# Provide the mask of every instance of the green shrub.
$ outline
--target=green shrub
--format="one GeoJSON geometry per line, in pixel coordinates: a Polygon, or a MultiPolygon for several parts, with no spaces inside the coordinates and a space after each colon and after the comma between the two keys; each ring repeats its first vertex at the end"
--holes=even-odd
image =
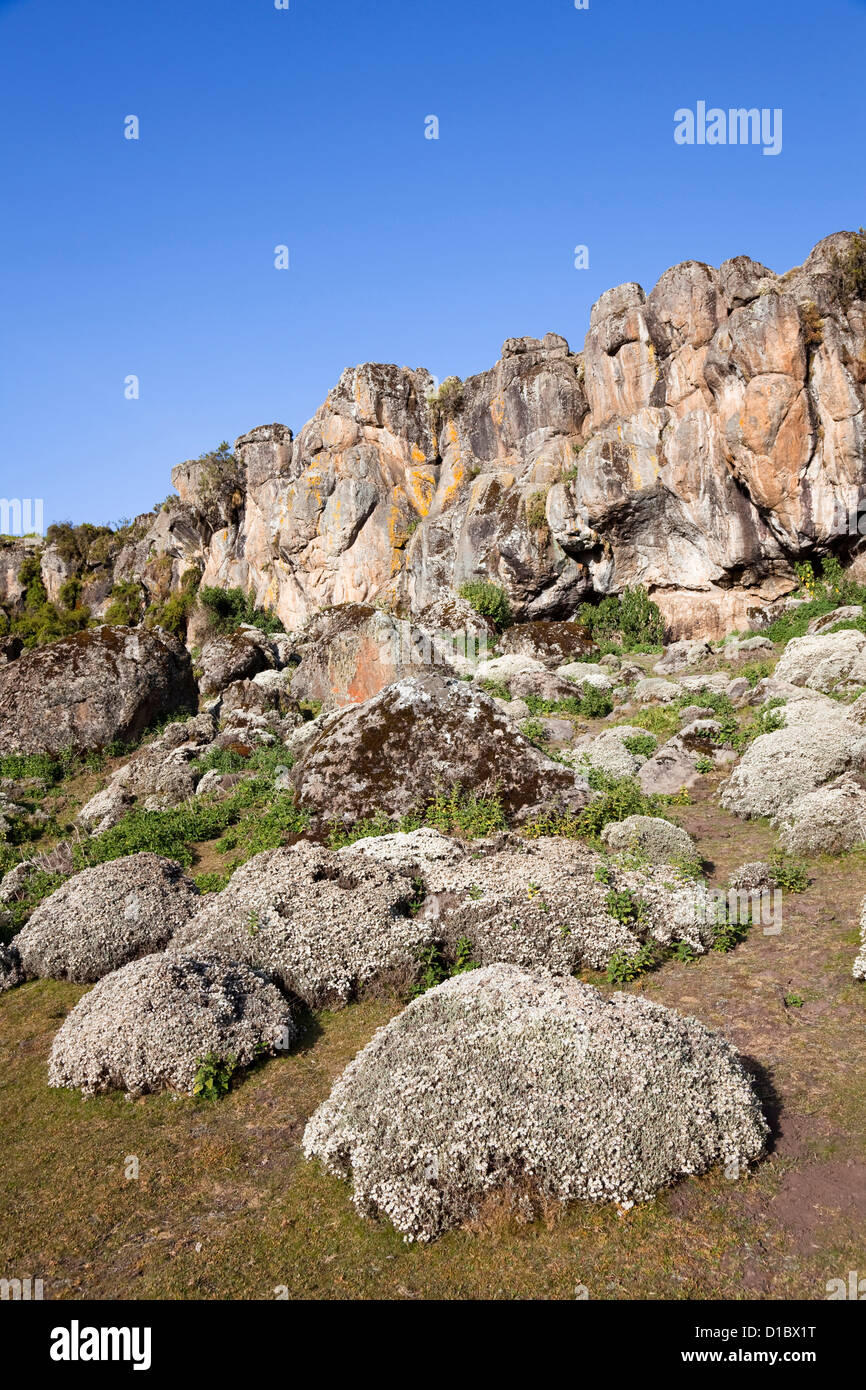
{"type": "Polygon", "coordinates": [[[777,884],[779,888],[792,892],[799,893],[803,892],[808,888],[810,880],[807,867],[801,860],[777,850],[771,858],[771,868],[777,884]]]}
{"type": "Polygon", "coordinates": [[[531,718],[523,721],[520,725],[521,731],[526,738],[537,747],[543,747],[550,743],[550,737],[541,721],[538,719],[531,718]]]}
{"type": "Polygon", "coordinates": [[[572,718],[602,718],[613,710],[613,701],[608,693],[593,686],[588,685],[581,688],[581,693],[575,696],[553,701],[530,695],[525,697],[525,702],[533,716],[562,715],[572,718]]]}
{"type": "Polygon", "coordinates": [[[397,818],[390,817],[380,809],[370,817],[348,826],[344,822],[332,821],[327,828],[328,845],[333,849],[339,849],[360,839],[400,832],[408,832],[428,825],[447,835],[457,835],[467,839],[481,838],[507,828],[507,821],[499,795],[495,792],[485,796],[464,790],[457,784],[449,789],[437,791],[432,800],[414,813],[397,818]]]}
{"type": "Polygon", "coordinates": [[[643,906],[640,902],[628,888],[618,890],[611,888],[606,898],[606,907],[609,915],[622,924],[629,925],[642,921],[644,914],[643,906]]]}
{"type": "Polygon", "coordinates": [[[441,946],[435,944],[423,949],[419,953],[419,973],[410,993],[413,998],[421,995],[452,977],[478,968],[478,963],[472,959],[473,947],[467,937],[460,937],[456,944],[454,962],[449,964],[441,946]]]}
{"type": "Polygon", "coordinates": [[[451,375],[444,380],[439,387],[438,391],[431,393],[427,398],[428,404],[440,413],[444,419],[450,419],[462,410],[464,403],[463,383],[458,377],[451,375]]]}
{"type": "Polygon", "coordinates": [[[74,576],[66,579],[60,586],[58,594],[58,600],[62,607],[68,610],[72,610],[79,606],[83,588],[81,581],[74,576]]]}
{"type": "Polygon", "coordinates": [[[855,234],[843,253],[834,253],[831,263],[831,272],[835,278],[837,294],[842,306],[846,308],[854,301],[866,299],[866,230],[860,226],[859,234],[855,234]]]}
{"type": "Polygon", "coordinates": [[[618,950],[613,953],[607,966],[606,975],[608,982],[613,985],[619,985],[631,982],[654,968],[658,962],[658,952],[653,943],[647,943],[641,947],[635,955],[630,956],[623,950],[618,950]]]}
{"type": "Polygon", "coordinates": [[[509,702],[511,698],[509,686],[501,681],[489,678],[485,678],[478,683],[480,688],[493,698],[501,699],[509,702]]]}
{"type": "Polygon", "coordinates": [[[235,631],[243,624],[253,625],[266,633],[283,631],[283,625],[276,615],[256,607],[253,597],[239,588],[221,588],[213,586],[205,586],[198,591],[201,602],[210,615],[215,629],[219,634],[229,634],[235,631]]]}
{"type": "Polygon", "coordinates": [[[504,629],[511,621],[511,610],[509,598],[504,589],[489,581],[479,579],[466,582],[460,586],[459,593],[479,615],[488,618],[498,630],[504,629]]]}
{"type": "Polygon", "coordinates": [[[619,637],[624,651],[653,651],[664,644],[664,622],[660,609],[649,597],[643,585],[632,588],[626,587],[619,596],[607,596],[596,604],[584,603],[578,608],[577,620],[588,628],[594,641],[619,637]]]}
{"type": "Polygon", "coordinates": [[[526,501],[526,520],[529,528],[539,530],[546,529],[548,525],[546,511],[547,491],[539,491],[534,493],[526,501]]]}
{"type": "Polygon", "coordinates": [[[746,939],[751,924],[747,922],[733,922],[727,921],[718,925],[713,943],[713,949],[722,953],[728,953],[746,939]]]}
{"type": "Polygon", "coordinates": [[[237,1064],[237,1057],[233,1054],[227,1058],[220,1058],[218,1054],[211,1052],[198,1061],[193,1088],[193,1095],[198,1099],[212,1102],[219,1099],[228,1092],[237,1064]]]}
{"type": "Polygon", "coordinates": [[[219,892],[227,885],[231,873],[221,873],[217,871],[208,871],[194,876],[193,880],[201,895],[219,892]]]}
{"type": "Polygon", "coordinates": [[[495,792],[486,796],[464,790],[457,784],[448,790],[438,791],[424,812],[424,823],[446,834],[456,834],[467,839],[481,838],[507,828],[507,822],[499,795],[495,792]]]}
{"type": "Polygon", "coordinates": [[[746,679],[751,687],[755,687],[760,681],[771,676],[776,664],[774,660],[761,660],[745,664],[736,671],[737,676],[746,679]]]}
{"type": "Polygon", "coordinates": [[[145,851],[162,855],[188,867],[193,863],[192,845],[222,837],[218,846],[225,850],[239,849],[234,867],[262,849],[278,847],[289,834],[301,833],[309,824],[308,814],[296,807],[292,793],[274,793],[271,781],[261,776],[242,781],[224,800],[216,801],[206,797],[194,798],[178,807],[162,811],[134,809],[115,826],[94,837],[76,843],[73,850],[75,870],[145,851]]]}
{"type": "Polygon", "coordinates": [[[623,744],[627,751],[636,756],[651,758],[656,751],[657,741],[655,737],[648,733],[631,735],[622,740],[623,744]]]}
{"type": "Polygon", "coordinates": [[[181,577],[180,588],[168,597],[161,606],[157,605],[152,611],[151,618],[154,625],[162,627],[181,639],[185,636],[189,618],[196,600],[201,577],[200,572],[194,568],[188,568],[181,577]]]}
{"type": "Polygon", "coordinates": [[[104,620],[109,624],[119,626],[135,626],[140,622],[144,612],[145,598],[143,588],[138,582],[131,580],[123,580],[113,585],[110,596],[112,601],[106,611],[104,620]]]}

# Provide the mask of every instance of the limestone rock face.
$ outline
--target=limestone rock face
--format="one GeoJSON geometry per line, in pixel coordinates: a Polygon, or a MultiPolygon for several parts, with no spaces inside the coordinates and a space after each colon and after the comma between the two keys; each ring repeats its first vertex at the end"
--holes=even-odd
{"type": "Polygon", "coordinates": [[[592,796],[587,783],[570,769],[545,758],[508,720],[490,697],[460,681],[438,675],[402,679],[363,704],[347,707],[329,718],[319,734],[306,745],[290,776],[301,805],[327,819],[360,819],[380,810],[393,817],[409,813],[430,800],[438,788],[448,791],[458,783],[466,791],[482,794],[497,791],[506,811],[516,815],[551,801],[579,810],[592,796]]]}
{"type": "MultiPolygon", "coordinates": [[[[230,462],[183,462],[171,474],[178,498],[141,524],[114,564],[114,577],[156,586],[154,558],[169,557],[172,587],[189,566],[202,570],[204,583],[249,590],[293,631],[324,607],[381,601],[406,618],[453,601],[464,581],[486,579],[504,587],[519,621],[572,619],[580,602],[644,584],[665,614],[669,639],[716,638],[748,626],[795,586],[794,563],[833,551],[852,555],[860,538],[847,522],[866,480],[866,304],[842,299],[834,259],[855,244],[844,231],[819,242],[802,266],[781,276],[743,255],[715,267],[689,260],[666,271],[648,294],[633,282],[609,290],[595,303],[582,352],[556,334],[508,339],[495,366],[463,382],[438,387],[427,370],[369,363],[347,370],[297,437],[283,424],[262,425],[237,439],[230,462]]],[[[21,553],[0,551],[0,602],[18,603],[21,553]]],[[[43,577],[51,593],[62,583],[61,565],[45,552],[43,577]]]]}
{"type": "Polygon", "coordinates": [[[14,663],[0,667],[0,754],[98,750],[115,741],[135,741],[156,719],[177,711],[195,709],[197,694],[190,659],[184,648],[167,634],[145,629],[103,626],[78,633],[21,655],[14,663]]]}

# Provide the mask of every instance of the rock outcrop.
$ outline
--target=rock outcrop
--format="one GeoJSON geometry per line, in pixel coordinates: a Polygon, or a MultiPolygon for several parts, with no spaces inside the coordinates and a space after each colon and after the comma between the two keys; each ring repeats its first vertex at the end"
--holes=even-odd
{"type": "MultiPolygon", "coordinates": [[[[379,602],[422,622],[429,612],[461,626],[457,592],[463,583],[483,577],[503,586],[520,621],[572,619],[580,602],[643,584],[664,612],[670,638],[715,637],[757,621],[795,586],[794,563],[829,553],[854,555],[861,537],[848,523],[866,481],[866,305],[845,295],[838,259],[862,253],[862,242],[842,231],[820,241],[802,266],[781,276],[743,255],[714,268],[691,260],[669,269],[648,294],[634,282],[609,290],[594,304],[582,352],[557,335],[509,339],[492,369],[439,389],[427,370],[370,363],[348,369],[298,436],[282,424],[261,426],[238,438],[233,452],[178,465],[171,476],[178,495],[135,523],[133,537],[111,564],[114,579],[138,579],[153,599],[191,568],[202,571],[205,584],[245,589],[295,631],[313,614],[335,605],[379,602]]],[[[20,555],[0,553],[0,603],[21,602],[20,555]]],[[[73,569],[44,553],[44,580],[51,595],[73,569]]],[[[104,613],[110,586],[86,595],[104,613]]]]}

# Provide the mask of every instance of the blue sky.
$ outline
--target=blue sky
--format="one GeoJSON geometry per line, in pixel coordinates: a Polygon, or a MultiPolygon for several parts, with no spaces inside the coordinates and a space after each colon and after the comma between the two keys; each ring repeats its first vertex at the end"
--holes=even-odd
{"type": "Polygon", "coordinates": [[[493,365],[505,337],[558,331],[580,348],[593,299],[613,284],[636,279],[648,289],[668,266],[687,258],[718,262],[744,252],[780,271],[800,262],[822,235],[866,222],[863,58],[866,46],[865,0],[730,1],[723,5],[594,0],[580,12],[571,0],[440,0],[434,6],[403,0],[291,0],[288,12],[264,0],[0,0],[0,168],[5,207],[0,223],[0,409],[4,438],[0,496],[45,498],[45,520],[110,521],[148,509],[170,491],[170,467],[260,423],[282,421],[298,431],[348,364],[379,359],[464,377],[493,365]],[[783,108],[783,149],[775,158],[754,147],[679,147],[673,141],[675,109],[707,105],[783,108]],[[124,117],[140,117],[140,140],[124,140],[124,117]],[[274,269],[274,247],[290,247],[290,270],[274,269]],[[589,269],[574,269],[575,245],[589,246],[589,269]],[[140,379],[140,399],[124,399],[124,380],[140,379]],[[439,140],[424,139],[428,115],[440,119],[439,140]]]}

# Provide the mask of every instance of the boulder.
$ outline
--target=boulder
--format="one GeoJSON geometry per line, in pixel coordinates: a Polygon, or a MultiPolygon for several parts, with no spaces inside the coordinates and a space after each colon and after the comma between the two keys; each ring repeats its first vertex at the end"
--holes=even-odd
{"type": "Polygon", "coordinates": [[[299,1035],[296,1007],[262,976],[245,965],[216,956],[195,957],[187,954],[150,954],[104,977],[73,1009],[53,1041],[49,1062],[49,1085],[60,1088],[79,1089],[85,1095],[117,1089],[134,1096],[167,1089],[193,1094],[198,1068],[205,1059],[223,1062],[229,1075],[265,1054],[289,1048],[299,1035]]]}
{"type": "Polygon", "coordinates": [[[409,878],[419,875],[427,881],[436,870],[463,862],[469,853],[466,843],[455,840],[430,827],[423,827],[416,830],[360,839],[338,850],[339,857],[350,859],[368,857],[409,878]]]}
{"type": "Polygon", "coordinates": [[[456,958],[459,940],[467,941],[474,961],[483,964],[503,961],[569,975],[583,967],[605,969],[616,951],[632,957],[650,940],[666,946],[685,941],[697,954],[706,951],[715,938],[715,920],[704,887],[670,871],[604,864],[601,857],[576,840],[542,836],[530,841],[508,836],[503,843],[476,844],[474,855],[452,863],[429,864],[423,875],[428,895],[419,913],[451,958],[456,958]],[[611,908],[618,894],[635,908],[632,916],[612,913],[611,908]]]}
{"type": "Polygon", "coordinates": [[[491,658],[479,663],[473,674],[474,681],[479,684],[490,682],[510,686],[511,681],[520,676],[545,674],[547,670],[543,663],[530,656],[513,654],[491,658]]]}
{"type": "Polygon", "coordinates": [[[198,911],[174,937],[171,950],[222,955],[260,970],[283,989],[313,1007],[342,1005],[374,980],[396,973],[411,981],[418,968],[419,951],[431,941],[430,930],[412,914],[416,889],[411,878],[368,855],[340,856],[320,846],[301,841],[296,846],[261,852],[238,868],[223,891],[204,897],[198,911]]]}
{"type": "Polygon", "coordinates": [[[466,792],[498,795],[507,814],[525,814],[542,804],[556,802],[579,811],[590,799],[589,787],[573,771],[541,755],[486,694],[459,681],[437,675],[400,681],[362,705],[349,707],[331,716],[317,737],[304,746],[291,775],[301,805],[327,819],[358,820],[380,810],[393,817],[414,811],[437,792],[459,784],[466,792]]]}
{"type": "Polygon", "coordinates": [[[787,704],[784,709],[785,726],[776,731],[758,736],[747,747],[722,790],[720,801],[724,808],[746,817],[766,816],[774,818],[799,798],[814,791],[846,772],[866,772],[866,729],[851,718],[846,707],[836,702],[813,697],[787,704]]]}
{"type": "Polygon", "coordinates": [[[592,642],[588,629],[573,621],[536,620],[517,624],[507,628],[499,641],[500,650],[506,655],[529,656],[552,668],[590,656],[597,650],[592,642]]]}
{"type": "Polygon", "coordinates": [[[314,617],[303,631],[303,657],[292,678],[292,692],[295,698],[317,700],[325,712],[351,704],[364,702],[403,677],[424,674],[440,667],[445,674],[456,675],[460,653],[442,634],[433,634],[407,621],[365,604],[343,604],[314,617]]]}
{"type": "Polygon", "coordinates": [[[602,841],[612,853],[634,850],[654,864],[672,864],[678,861],[693,859],[696,854],[696,846],[691,836],[682,828],[662,818],[631,814],[622,821],[609,823],[601,832],[602,841]]]}
{"type": "Polygon", "coordinates": [[[302,1143],[306,1157],[319,1159],[328,1171],[353,1181],[355,1207],[361,1215],[387,1217],[407,1240],[426,1242],[478,1215],[485,1198],[505,1192],[527,1216],[532,1210],[531,1193],[542,1199],[616,1202],[625,1207],[648,1200],[667,1185],[719,1163],[738,1173],[763,1154],[769,1131],[750,1078],[730,1043],[696,1021],[635,995],[615,994],[610,998],[579,982],[501,964],[459,975],[418,998],[380,1030],[345,1071],[307,1125],[302,1143]]]}
{"type": "Polygon", "coordinates": [[[620,725],[604,731],[589,741],[580,745],[579,753],[581,760],[585,758],[597,769],[614,778],[633,777],[651,754],[634,752],[627,747],[627,740],[639,738],[642,744],[657,744],[657,738],[636,726],[620,725]]]}
{"type": "Polygon", "coordinates": [[[146,629],[100,626],[26,652],[8,666],[0,666],[0,754],[82,752],[100,750],[113,743],[129,743],[138,740],[149,726],[166,715],[196,708],[196,690],[190,660],[184,648],[167,634],[146,629]]]}
{"type": "Polygon", "coordinates": [[[187,920],[198,905],[198,891],[174,861],[149,853],[140,853],[85,869],[75,874],[39,904],[13,942],[27,977],[65,979],[83,983],[96,981],[130,961],[164,948],[178,928],[187,920]]]}
{"type": "Polygon", "coordinates": [[[724,661],[737,661],[745,659],[752,660],[763,657],[770,658],[774,655],[775,649],[772,642],[767,638],[758,635],[742,639],[733,637],[725,640],[718,653],[724,661]]]}
{"type": "Polygon", "coordinates": [[[859,981],[866,981],[866,897],[861,904],[859,927],[860,931],[860,948],[853,967],[853,977],[859,981]]]}
{"type": "Polygon", "coordinates": [[[217,727],[215,713],[206,711],[187,721],[171,723],[154,739],[138,751],[112,774],[107,784],[82,807],[76,818],[78,825],[88,833],[97,834],[117,824],[139,800],[149,809],[167,809],[181,804],[195,793],[201,776],[197,763],[213,740],[217,727]]]}
{"type": "Polygon", "coordinates": [[[694,755],[672,740],[660,748],[654,756],[643,763],[637,773],[637,780],[642,790],[649,795],[658,794],[667,795],[688,789],[698,784],[700,777],[697,769],[694,755]]]}
{"type": "Polygon", "coordinates": [[[682,687],[678,684],[659,677],[646,677],[638,680],[632,693],[632,698],[639,703],[648,703],[657,701],[661,703],[670,703],[677,699],[682,693],[682,687]]]}
{"type": "Polygon", "coordinates": [[[807,636],[789,641],[773,673],[776,680],[788,682],[814,691],[843,693],[866,686],[866,635],[858,630],[846,629],[834,634],[807,636]]]}
{"type": "Polygon", "coordinates": [[[778,885],[777,878],[772,866],[762,861],[749,861],[732,871],[728,879],[728,887],[738,892],[757,893],[775,890],[778,885]]]}
{"type": "Polygon", "coordinates": [[[821,635],[841,622],[851,622],[860,620],[864,614],[861,605],[843,605],[828,613],[815,618],[809,623],[806,635],[821,635]]]}
{"type": "Polygon", "coordinates": [[[268,647],[248,632],[244,631],[211,639],[203,645],[199,659],[199,688],[203,695],[217,694],[236,681],[250,678],[274,665],[268,647]]]}
{"type": "Polygon", "coordinates": [[[836,854],[843,853],[866,840],[866,789],[861,779],[846,775],[797,798],[784,807],[777,819],[780,844],[786,852],[797,855],[836,854]]]}
{"type": "Polygon", "coordinates": [[[701,640],[686,640],[676,642],[665,648],[662,658],[652,668],[658,676],[675,675],[699,665],[712,658],[713,652],[708,642],[701,640]]]}

